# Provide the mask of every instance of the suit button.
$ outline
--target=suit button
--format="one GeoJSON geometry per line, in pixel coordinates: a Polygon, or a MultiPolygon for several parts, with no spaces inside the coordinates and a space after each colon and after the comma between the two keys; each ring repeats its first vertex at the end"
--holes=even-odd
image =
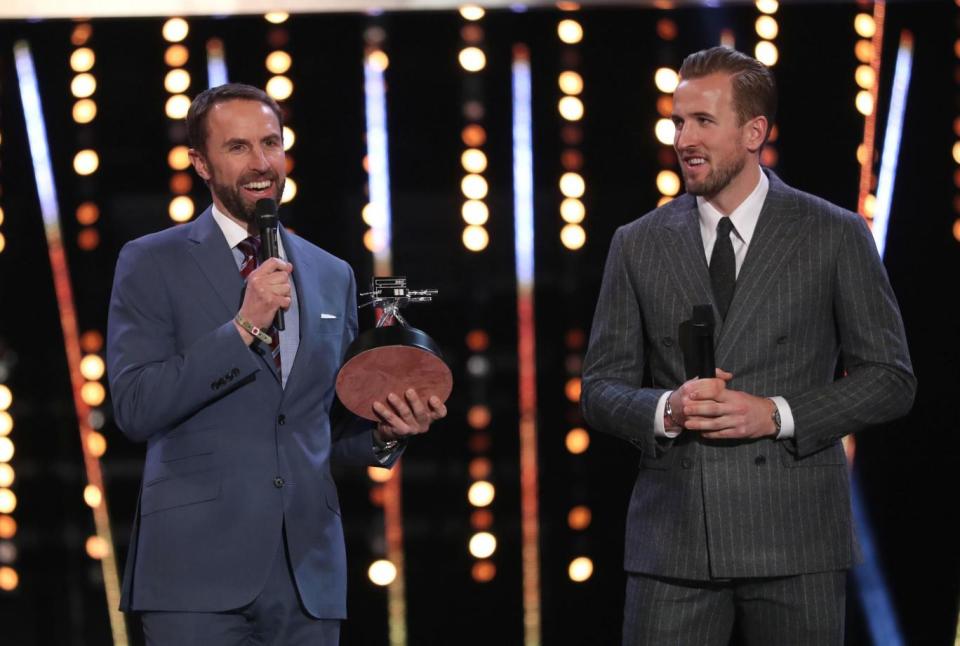
{"type": "Polygon", "coordinates": [[[776,340],[777,344],[785,344],[787,340],[787,337],[785,336],[781,336],[776,340]]]}
{"type": "Polygon", "coordinates": [[[667,347],[671,347],[672,346],[674,342],[672,338],[670,337],[663,337],[662,340],[663,345],[667,347]]]}
{"type": "Polygon", "coordinates": [[[762,455],[760,455],[756,457],[754,461],[757,466],[762,466],[766,464],[766,457],[762,455]]]}
{"type": "Polygon", "coordinates": [[[686,457],[682,458],[681,463],[682,468],[686,469],[690,469],[693,465],[693,460],[689,458],[686,457]]]}
{"type": "Polygon", "coordinates": [[[282,488],[284,485],[284,479],[278,476],[274,479],[273,483],[276,488],[282,488]]]}
{"type": "Polygon", "coordinates": [[[279,415],[277,419],[277,423],[280,425],[284,425],[285,423],[285,415],[281,414],[282,415],[279,415]]]}

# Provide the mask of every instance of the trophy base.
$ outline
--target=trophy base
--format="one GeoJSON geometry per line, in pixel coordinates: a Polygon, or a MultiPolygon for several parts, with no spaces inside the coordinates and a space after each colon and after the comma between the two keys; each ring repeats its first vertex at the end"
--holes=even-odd
{"type": "Polygon", "coordinates": [[[393,393],[402,397],[405,391],[413,388],[424,402],[434,395],[445,403],[451,393],[453,384],[452,373],[444,361],[436,342],[420,329],[401,326],[390,326],[372,329],[358,336],[348,349],[345,361],[337,377],[336,384],[337,395],[346,408],[358,416],[374,421],[380,420],[371,407],[376,400],[387,404],[387,395],[393,393]]]}

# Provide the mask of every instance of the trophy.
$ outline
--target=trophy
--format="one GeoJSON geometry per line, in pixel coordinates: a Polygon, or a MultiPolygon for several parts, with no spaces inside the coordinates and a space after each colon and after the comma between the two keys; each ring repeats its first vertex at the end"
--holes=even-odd
{"type": "Polygon", "coordinates": [[[358,416],[374,421],[379,419],[371,405],[377,400],[387,405],[387,395],[391,392],[403,398],[405,390],[413,388],[424,402],[434,395],[445,402],[452,391],[453,380],[451,371],[444,361],[438,344],[423,331],[410,326],[401,314],[399,309],[412,303],[430,302],[438,290],[408,290],[406,277],[376,277],[372,280],[371,291],[360,295],[372,299],[359,307],[371,306],[378,311],[376,327],[359,335],[349,347],[336,381],[337,395],[346,408],[358,416]]]}

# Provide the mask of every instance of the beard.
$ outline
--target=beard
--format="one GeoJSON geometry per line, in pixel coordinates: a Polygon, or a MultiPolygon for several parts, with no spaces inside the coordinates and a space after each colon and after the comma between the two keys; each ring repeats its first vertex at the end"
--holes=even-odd
{"type": "Polygon", "coordinates": [[[684,179],[686,190],[689,194],[696,196],[710,197],[718,193],[728,186],[731,182],[744,168],[746,164],[746,155],[741,155],[725,163],[719,163],[711,169],[702,181],[693,181],[684,173],[684,179]]]}
{"type": "Polygon", "coordinates": [[[259,176],[242,178],[233,186],[221,182],[215,172],[209,185],[212,191],[224,206],[229,214],[247,223],[254,223],[255,217],[255,204],[247,204],[241,196],[239,187],[249,182],[266,179],[273,181],[275,189],[274,198],[279,202],[283,192],[284,182],[273,173],[267,173],[259,176]]]}

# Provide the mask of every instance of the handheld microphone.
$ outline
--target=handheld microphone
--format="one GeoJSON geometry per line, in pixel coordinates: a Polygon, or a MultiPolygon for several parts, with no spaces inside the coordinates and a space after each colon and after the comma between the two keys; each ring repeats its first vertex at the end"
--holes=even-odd
{"type": "Polygon", "coordinates": [[[691,319],[680,324],[679,335],[687,380],[695,377],[704,378],[713,378],[715,374],[715,355],[713,338],[714,328],[713,310],[711,305],[694,305],[691,319]]]}
{"type": "MultiPolygon", "coordinates": [[[[270,258],[279,258],[278,226],[279,222],[277,214],[277,202],[273,199],[265,198],[256,201],[254,215],[260,234],[261,243],[260,250],[260,263],[264,262],[270,258]]],[[[284,313],[282,308],[277,310],[273,327],[280,331],[285,330],[284,313]]]]}

